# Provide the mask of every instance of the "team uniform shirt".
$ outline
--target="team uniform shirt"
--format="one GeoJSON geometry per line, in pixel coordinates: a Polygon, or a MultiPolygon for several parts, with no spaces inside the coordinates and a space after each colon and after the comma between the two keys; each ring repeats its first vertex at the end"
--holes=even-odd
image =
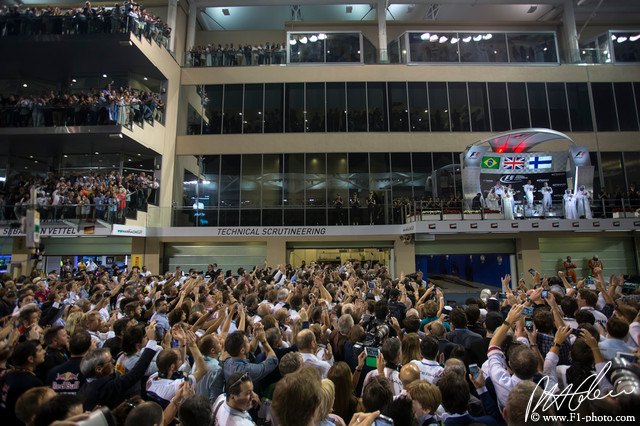
{"type": "Polygon", "coordinates": [[[437,361],[433,360],[421,359],[423,360],[414,360],[410,362],[414,363],[419,368],[420,372],[420,376],[421,380],[426,380],[430,383],[437,385],[444,372],[444,368],[437,361]]]}
{"type": "MultiPolygon", "coordinates": [[[[396,370],[385,366],[384,371],[384,375],[391,383],[394,395],[394,398],[398,397],[403,391],[403,386],[401,381],[399,377],[399,372],[396,370]]],[[[365,377],[362,388],[363,392],[369,381],[374,377],[379,375],[378,371],[377,369],[369,372],[365,377]]]]}

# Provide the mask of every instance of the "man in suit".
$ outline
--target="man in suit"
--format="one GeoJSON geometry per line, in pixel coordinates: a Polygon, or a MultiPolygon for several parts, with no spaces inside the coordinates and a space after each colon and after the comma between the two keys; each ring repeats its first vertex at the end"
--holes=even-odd
{"type": "MultiPolygon", "coordinates": [[[[468,405],[470,397],[469,387],[465,379],[459,375],[454,373],[447,373],[441,379],[438,384],[442,397],[442,405],[445,410],[447,415],[443,425],[448,426],[465,426],[473,424],[484,424],[490,426],[499,424],[493,417],[488,415],[477,417],[471,416],[468,412],[468,405]]],[[[490,405],[492,401],[487,392],[486,387],[480,387],[477,392],[481,395],[486,395],[482,398],[486,413],[497,411],[497,407],[493,401],[493,407],[488,407],[487,403],[490,405]]]]}
{"type": "Polygon", "coordinates": [[[483,364],[487,359],[487,353],[490,341],[493,336],[494,331],[503,323],[503,316],[498,312],[489,312],[486,317],[483,325],[486,330],[486,337],[482,338],[483,339],[473,341],[470,346],[470,352],[475,363],[479,366],[483,364]]]}
{"type": "Polygon", "coordinates": [[[460,308],[454,308],[449,315],[453,331],[446,334],[446,339],[455,344],[459,344],[465,347],[465,349],[469,350],[471,345],[474,341],[482,339],[482,336],[476,333],[471,331],[467,328],[468,320],[464,310],[460,308]]]}

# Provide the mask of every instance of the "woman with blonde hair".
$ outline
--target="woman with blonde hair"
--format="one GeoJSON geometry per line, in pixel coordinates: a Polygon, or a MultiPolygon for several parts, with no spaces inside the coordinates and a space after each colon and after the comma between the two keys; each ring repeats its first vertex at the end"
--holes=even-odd
{"type": "Polygon", "coordinates": [[[420,351],[420,339],[416,333],[410,333],[405,335],[403,339],[401,344],[402,362],[403,365],[407,364],[413,360],[418,360],[418,361],[422,359],[420,351]]]}
{"type": "Polygon", "coordinates": [[[316,425],[321,426],[341,425],[345,426],[344,420],[336,414],[331,414],[335,398],[335,387],[333,382],[328,379],[323,379],[320,389],[320,404],[318,408],[316,425]]]}
{"type": "Polygon", "coordinates": [[[65,329],[70,337],[80,328],[80,323],[84,314],[80,311],[76,311],[69,314],[66,320],[65,329]]]}

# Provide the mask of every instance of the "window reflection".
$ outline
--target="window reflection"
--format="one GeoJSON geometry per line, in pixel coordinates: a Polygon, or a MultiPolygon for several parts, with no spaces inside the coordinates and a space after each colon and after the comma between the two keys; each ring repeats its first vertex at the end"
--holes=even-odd
{"type": "Polygon", "coordinates": [[[554,34],[538,34],[534,33],[528,34],[512,34],[507,34],[510,62],[534,62],[538,63],[549,62],[558,62],[556,51],[554,34]]]}

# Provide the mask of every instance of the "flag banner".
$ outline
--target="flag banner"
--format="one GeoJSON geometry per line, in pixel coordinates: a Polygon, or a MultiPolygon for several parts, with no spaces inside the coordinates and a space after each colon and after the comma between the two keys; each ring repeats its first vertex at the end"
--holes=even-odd
{"type": "Polygon", "coordinates": [[[552,169],[552,156],[537,156],[535,157],[529,158],[528,164],[528,168],[533,169],[552,169]]]}
{"type": "Polygon", "coordinates": [[[502,169],[507,170],[519,170],[524,169],[525,165],[525,158],[523,157],[504,157],[502,165],[502,169]]]}
{"type": "Polygon", "coordinates": [[[488,169],[498,169],[499,167],[500,161],[500,157],[483,157],[481,165],[481,168],[488,169]]]}

